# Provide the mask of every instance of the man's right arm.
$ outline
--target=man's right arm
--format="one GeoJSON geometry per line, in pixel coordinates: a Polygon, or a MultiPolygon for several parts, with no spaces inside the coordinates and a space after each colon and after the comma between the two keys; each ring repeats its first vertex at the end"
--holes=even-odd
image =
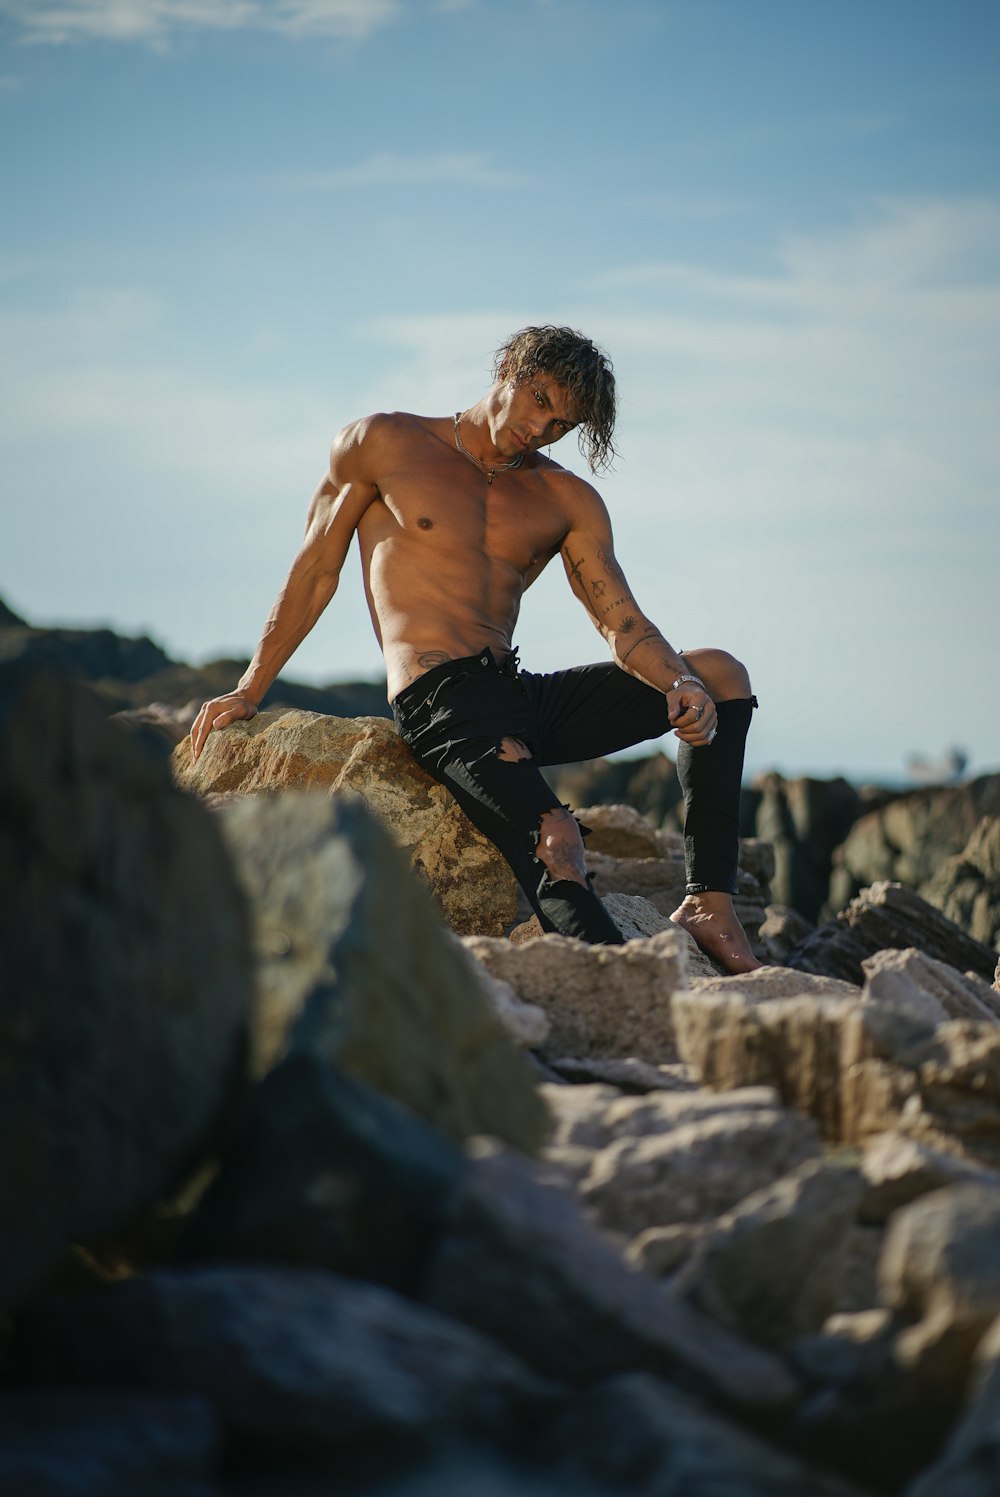
{"type": "Polygon", "coordinates": [[[192,758],[198,759],[211,730],[254,716],[265,693],[335,594],[350,542],[365,511],[379,492],[376,483],[367,471],[372,457],[371,418],[346,427],[334,441],[328,472],[314,494],[307,519],[305,537],[272,608],[250,665],[233,691],[203,704],[191,730],[192,758]]]}

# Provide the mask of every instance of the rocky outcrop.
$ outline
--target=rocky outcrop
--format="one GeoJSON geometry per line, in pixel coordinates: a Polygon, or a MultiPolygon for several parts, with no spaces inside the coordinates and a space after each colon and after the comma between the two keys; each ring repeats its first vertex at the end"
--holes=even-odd
{"type": "Polygon", "coordinates": [[[835,849],[843,843],[855,821],[861,816],[871,801],[842,778],[826,781],[809,778],[787,780],[775,772],[758,778],[742,795],[743,828],[774,847],[775,867],[772,892],[775,902],[792,908],[809,921],[815,921],[826,904],[835,849]]]}
{"type": "Polygon", "coordinates": [[[458,933],[499,935],[509,928],[517,913],[517,887],[506,861],[460,810],[447,791],[420,768],[389,722],[379,718],[338,719],[311,712],[274,710],[210,735],[200,760],[193,764],[188,740],[179,744],[173,755],[179,783],[202,795],[236,793],[243,795],[287,789],[322,789],[332,796],[352,792],[361,798],[409,856],[412,865],[430,887],[448,924],[458,933]]]}
{"type": "Polygon", "coordinates": [[[901,883],[924,894],[944,861],[961,853],[984,816],[1000,817],[1000,773],[979,777],[962,786],[926,788],[892,798],[888,803],[858,818],[836,852],[830,883],[828,907],[833,911],[840,910],[866,886],[881,881],[901,883]]]}
{"type": "Polygon", "coordinates": [[[970,971],[990,981],[995,973],[997,952],[971,937],[920,896],[898,883],[879,882],[864,890],[834,919],[811,933],[788,956],[788,965],[800,971],[837,977],[860,984],[863,980],[862,964],[868,956],[887,948],[902,949],[912,947],[961,971],[970,971]]]}
{"type": "Polygon", "coordinates": [[[14,1304],[52,1272],[72,1245],[122,1231],[138,1213],[170,1190],[210,1140],[239,1089],[253,989],[247,915],[216,822],[203,807],[176,789],[163,760],[109,722],[88,690],[38,668],[31,653],[0,665],[0,944],[3,966],[0,1012],[0,1304],[14,1304]]]}
{"type": "MultiPolygon", "coordinates": [[[[21,922],[30,1005],[0,993],[8,1069],[0,1107],[27,1099],[4,1161],[5,1246],[37,1212],[23,1190],[62,1098],[109,1129],[77,1127],[66,1194],[94,1209],[123,1158],[140,1221],[107,1217],[114,1238],[77,1247],[57,1283],[31,1280],[0,1327],[0,1488],[44,1493],[213,1497],[272,1468],[285,1497],[304,1497],[325,1483],[351,1490],[517,1493],[709,1491],[855,1497],[923,1481],[933,1497],[995,1475],[999,1298],[994,1265],[1000,1173],[1000,1000],[989,973],[970,971],[952,934],[938,952],[887,945],[863,957],[854,981],[775,966],[736,977],[696,973],[683,932],[663,930],[609,950],[555,938],[461,943],[361,800],[320,790],[218,795],[214,815],[171,787],[162,750],[100,722],[123,755],[106,774],[82,716],[56,733],[23,696],[11,718],[19,755],[2,765],[7,909],[21,922]],[[202,1017],[196,980],[164,1029],[147,960],[177,960],[187,934],[217,981],[202,1017]],[[161,949],[150,899],[191,845],[204,867],[185,868],[188,929],[161,949]],[[244,972],[235,1072],[218,1064],[228,1018],[217,974],[244,972]],[[48,859],[55,948],[44,950],[36,906],[48,859]],[[162,1145],[204,1114],[170,1170],[162,1145]],[[70,978],[51,981],[71,963],[90,974],[83,1004],[70,978]],[[253,923],[229,929],[225,889],[253,923]],[[156,836],[152,871],[135,851],[156,836]],[[79,755],[86,785],[65,789],[79,755]],[[190,841],[209,836],[220,866],[190,841]]],[[[663,863],[677,843],[617,809],[594,834],[663,863]]],[[[610,893],[639,925],[666,918],[638,893],[610,893]]],[[[760,844],[753,878],[770,882],[760,844]]]]}

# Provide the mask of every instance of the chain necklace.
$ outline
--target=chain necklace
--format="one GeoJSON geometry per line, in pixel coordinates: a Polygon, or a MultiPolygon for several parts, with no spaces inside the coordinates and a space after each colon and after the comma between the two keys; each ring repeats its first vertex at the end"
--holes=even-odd
{"type": "Polygon", "coordinates": [[[523,452],[518,453],[513,459],[505,463],[492,466],[488,465],[473,454],[466,448],[461,438],[459,425],[461,417],[460,413],[456,413],[454,417],[454,427],[457,450],[486,475],[488,485],[491,485],[496,474],[519,468],[523,462],[524,456],[523,452]]]}

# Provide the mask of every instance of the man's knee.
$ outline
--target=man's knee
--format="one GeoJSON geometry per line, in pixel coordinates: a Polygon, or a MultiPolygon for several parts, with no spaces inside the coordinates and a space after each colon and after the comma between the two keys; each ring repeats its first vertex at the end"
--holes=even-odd
{"type": "Polygon", "coordinates": [[[586,869],[582,836],[576,818],[568,811],[560,807],[544,813],[540,820],[537,850],[537,855],[553,879],[570,879],[577,882],[586,882],[586,869]]]}
{"type": "Polygon", "coordinates": [[[498,749],[498,758],[505,762],[522,762],[531,759],[532,755],[530,749],[520,740],[506,735],[501,739],[498,749]]]}
{"type": "Polygon", "coordinates": [[[683,657],[690,667],[691,672],[703,680],[712,698],[717,701],[748,697],[752,694],[749,674],[744,664],[727,651],[714,648],[706,648],[686,652],[683,657]]]}

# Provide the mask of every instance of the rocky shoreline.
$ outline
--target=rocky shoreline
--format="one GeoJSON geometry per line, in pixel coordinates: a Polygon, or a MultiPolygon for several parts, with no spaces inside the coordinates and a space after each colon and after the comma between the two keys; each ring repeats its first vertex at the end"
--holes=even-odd
{"type": "Polygon", "coordinates": [[[739,978],[722,975],[667,918],[683,881],[681,847],[662,763],[630,769],[646,788],[632,800],[570,766],[596,885],[631,938],[624,948],[590,948],[531,928],[504,863],[399,748],[382,713],[288,699],[213,738],[195,767],[181,738],[192,676],[140,643],[33,629],[0,610],[0,871],[3,882],[0,1128],[0,1491],[43,1497],[314,1497],[365,1492],[380,1497],[544,1497],[557,1493],[683,1497],[991,1497],[1000,1484],[1000,777],[873,802],[833,784],[769,780],[750,793],[738,911],[766,967],[739,978]]]}

